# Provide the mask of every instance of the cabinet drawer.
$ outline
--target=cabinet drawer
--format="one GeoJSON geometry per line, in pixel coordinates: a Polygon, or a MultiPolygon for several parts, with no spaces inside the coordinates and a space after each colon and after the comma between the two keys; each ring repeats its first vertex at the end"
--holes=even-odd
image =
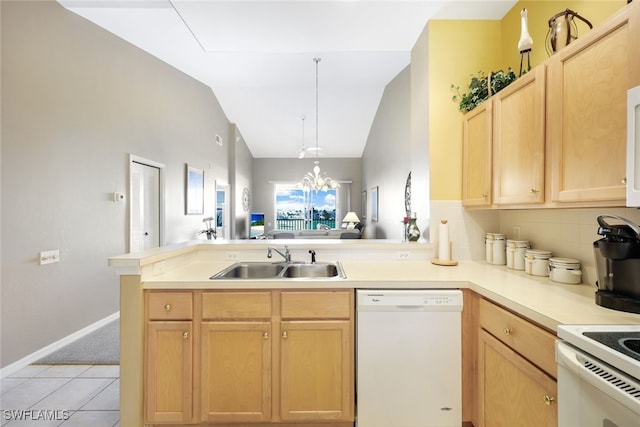
{"type": "Polygon", "coordinates": [[[553,378],[557,378],[557,368],[555,360],[555,344],[556,336],[502,308],[481,298],[479,308],[480,326],[546,372],[553,378]]]}
{"type": "Polygon", "coordinates": [[[193,300],[191,292],[147,291],[147,315],[149,320],[189,320],[193,318],[193,300]]]}
{"type": "Polygon", "coordinates": [[[308,292],[282,292],[281,297],[281,313],[283,319],[350,319],[353,307],[352,296],[351,291],[330,291],[308,292]]]}
{"type": "Polygon", "coordinates": [[[202,319],[260,319],[271,318],[272,312],[272,307],[271,292],[205,292],[202,296],[202,319]]]}

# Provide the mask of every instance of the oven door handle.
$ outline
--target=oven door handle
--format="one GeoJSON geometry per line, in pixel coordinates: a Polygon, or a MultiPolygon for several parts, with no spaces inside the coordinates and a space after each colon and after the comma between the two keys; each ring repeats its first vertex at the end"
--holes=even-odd
{"type": "Polygon", "coordinates": [[[587,382],[637,414],[640,414],[640,400],[631,393],[635,390],[640,390],[640,382],[620,372],[603,362],[565,344],[559,341],[556,350],[556,357],[558,364],[567,369],[579,378],[587,382]]]}

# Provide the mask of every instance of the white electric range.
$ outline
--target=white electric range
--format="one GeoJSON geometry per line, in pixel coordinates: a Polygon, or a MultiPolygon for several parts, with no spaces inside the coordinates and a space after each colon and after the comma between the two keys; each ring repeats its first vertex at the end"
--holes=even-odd
{"type": "Polygon", "coordinates": [[[563,341],[557,341],[556,356],[558,364],[558,426],[563,427],[629,427],[640,426],[640,324],[636,325],[562,325],[558,327],[558,335],[563,341]]]}

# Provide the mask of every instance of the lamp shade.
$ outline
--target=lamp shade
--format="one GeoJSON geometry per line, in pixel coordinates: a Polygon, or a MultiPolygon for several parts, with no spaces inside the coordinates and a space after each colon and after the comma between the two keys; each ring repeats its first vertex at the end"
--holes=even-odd
{"type": "Polygon", "coordinates": [[[343,222],[356,223],[360,222],[360,220],[356,213],[354,212],[348,212],[344,218],[343,217],[343,222]]]}

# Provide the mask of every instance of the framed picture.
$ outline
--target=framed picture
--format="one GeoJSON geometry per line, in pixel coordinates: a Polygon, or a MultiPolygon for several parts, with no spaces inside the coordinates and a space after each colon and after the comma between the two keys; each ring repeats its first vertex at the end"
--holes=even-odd
{"type": "Polygon", "coordinates": [[[186,181],[185,214],[188,215],[202,215],[204,212],[204,171],[187,165],[186,170],[186,181]]]}
{"type": "Polygon", "coordinates": [[[376,222],[378,222],[378,197],[379,199],[378,190],[378,186],[376,186],[371,188],[371,221],[376,222]]]}
{"type": "Polygon", "coordinates": [[[366,219],[367,209],[367,191],[365,190],[366,191],[362,191],[361,202],[361,219],[366,219]]]}

